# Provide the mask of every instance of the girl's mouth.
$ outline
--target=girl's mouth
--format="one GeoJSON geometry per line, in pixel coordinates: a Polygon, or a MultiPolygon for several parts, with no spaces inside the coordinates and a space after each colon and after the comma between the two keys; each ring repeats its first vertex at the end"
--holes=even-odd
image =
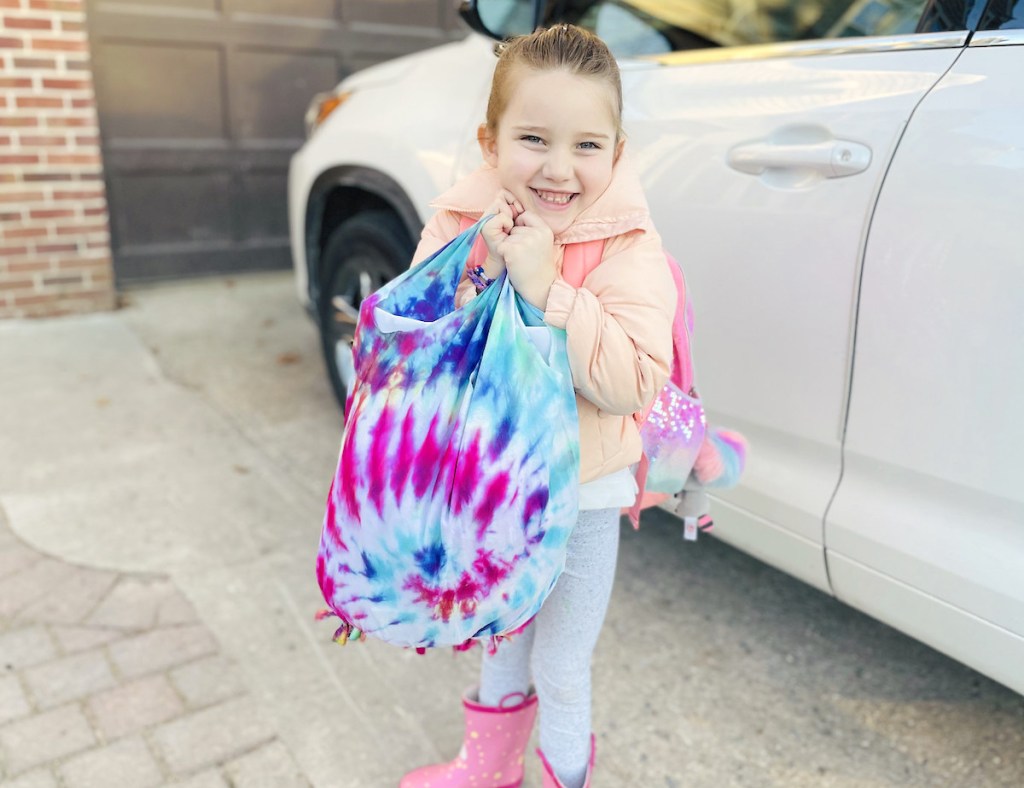
{"type": "Polygon", "coordinates": [[[540,190],[531,187],[531,191],[535,194],[539,203],[544,207],[551,210],[565,210],[578,195],[578,193],[570,193],[540,190]]]}

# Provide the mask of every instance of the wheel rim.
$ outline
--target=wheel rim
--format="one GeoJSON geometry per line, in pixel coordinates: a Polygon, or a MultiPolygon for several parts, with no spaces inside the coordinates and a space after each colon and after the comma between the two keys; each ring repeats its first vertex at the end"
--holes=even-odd
{"type": "Polygon", "coordinates": [[[335,364],[338,374],[339,379],[346,389],[350,391],[355,379],[355,371],[353,351],[350,343],[341,341],[335,342],[335,364]]]}
{"type": "Polygon", "coordinates": [[[383,270],[377,257],[367,254],[352,256],[336,278],[329,304],[327,329],[333,349],[334,366],[339,380],[346,390],[350,390],[355,378],[352,344],[360,305],[364,299],[392,278],[391,272],[383,270]]]}

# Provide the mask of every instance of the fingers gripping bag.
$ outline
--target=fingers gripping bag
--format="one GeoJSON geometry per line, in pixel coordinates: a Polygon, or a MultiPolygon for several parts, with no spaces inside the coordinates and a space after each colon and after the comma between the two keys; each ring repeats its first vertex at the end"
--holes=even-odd
{"type": "Polygon", "coordinates": [[[520,299],[504,276],[463,307],[455,308],[455,291],[483,219],[419,265],[407,271],[362,301],[354,342],[355,381],[350,395],[338,465],[329,494],[317,561],[317,580],[331,612],[342,620],[339,634],[357,630],[392,644],[411,647],[464,646],[474,641],[494,642],[524,625],[536,614],[564,567],[566,541],[577,517],[579,465],[578,420],[563,331],[544,325],[540,311],[520,299]]]}

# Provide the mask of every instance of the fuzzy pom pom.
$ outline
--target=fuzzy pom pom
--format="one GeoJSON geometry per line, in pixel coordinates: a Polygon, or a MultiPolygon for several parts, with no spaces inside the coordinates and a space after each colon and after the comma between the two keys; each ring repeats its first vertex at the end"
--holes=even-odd
{"type": "Polygon", "coordinates": [[[694,466],[693,473],[702,486],[716,488],[725,488],[735,486],[738,482],[745,466],[748,445],[746,439],[738,432],[721,429],[712,429],[707,432],[694,466]]]}

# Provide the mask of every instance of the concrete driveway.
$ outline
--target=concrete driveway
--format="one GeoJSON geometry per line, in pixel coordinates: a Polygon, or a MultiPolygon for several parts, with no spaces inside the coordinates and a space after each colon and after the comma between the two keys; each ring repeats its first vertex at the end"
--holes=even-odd
{"type": "MultiPolygon", "coordinates": [[[[421,656],[373,642],[340,648],[330,642],[331,624],[312,620],[321,601],[312,572],[324,498],[336,462],[341,423],[324,376],[315,330],[297,304],[289,273],[274,273],[178,283],[130,291],[117,313],[45,321],[0,323],[0,780],[3,786],[297,786],[386,788],[410,767],[454,754],[462,736],[458,694],[476,675],[478,656],[440,652],[421,656]]],[[[677,522],[654,513],[639,534],[624,526],[616,591],[593,665],[598,764],[594,786],[1024,786],[1024,698],[710,537],[683,544],[677,522]]],[[[526,786],[540,786],[536,759],[530,758],[526,786]]]]}

